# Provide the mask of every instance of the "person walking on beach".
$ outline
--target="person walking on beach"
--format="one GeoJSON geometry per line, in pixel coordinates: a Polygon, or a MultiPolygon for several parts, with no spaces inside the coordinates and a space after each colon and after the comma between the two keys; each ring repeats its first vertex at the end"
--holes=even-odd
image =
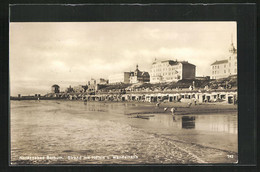
{"type": "Polygon", "coordinates": [[[173,121],[177,121],[175,119],[175,114],[174,114],[176,110],[173,106],[170,111],[172,112],[173,121]]]}
{"type": "Polygon", "coordinates": [[[173,116],[176,115],[174,114],[176,110],[173,106],[170,111],[171,111],[173,116]]]}
{"type": "Polygon", "coordinates": [[[195,106],[196,104],[196,98],[192,98],[192,100],[194,103],[195,106]]]}

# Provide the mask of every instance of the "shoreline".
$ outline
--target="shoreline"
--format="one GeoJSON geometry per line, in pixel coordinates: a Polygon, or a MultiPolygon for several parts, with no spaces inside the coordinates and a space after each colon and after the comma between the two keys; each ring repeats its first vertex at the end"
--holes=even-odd
{"type": "MultiPolygon", "coordinates": [[[[85,102],[82,100],[78,100],[58,99],[54,99],[46,101],[61,101],[72,102],[89,103],[93,104],[97,103],[110,104],[125,104],[125,106],[132,105],[135,107],[129,107],[128,110],[131,111],[124,114],[129,116],[134,115],[158,114],[169,114],[170,116],[171,112],[170,110],[173,106],[176,110],[174,114],[175,115],[183,115],[200,114],[202,115],[215,113],[219,114],[223,113],[228,112],[234,113],[239,111],[238,110],[237,105],[220,103],[198,103],[196,106],[193,102],[190,106],[186,103],[182,102],[169,102],[161,103],[158,108],[158,106],[156,106],[156,103],[132,101],[89,101],[85,102]],[[166,112],[163,108],[167,108],[166,112]]],[[[24,101],[35,101],[37,102],[39,100],[21,100],[24,101]]],[[[12,101],[16,101],[18,100],[14,100],[12,101]]],[[[47,100],[42,100],[45,101],[47,100]]]]}
{"type": "MultiPolygon", "coordinates": [[[[188,112],[180,112],[176,111],[174,114],[175,115],[200,115],[213,114],[211,113],[215,114],[219,114],[223,113],[228,112],[234,113],[238,111],[234,110],[214,110],[216,109],[209,111],[192,111],[192,110],[188,112]]],[[[156,112],[150,111],[152,112],[139,112],[129,113],[125,115],[139,115],[154,114],[167,114],[171,115],[171,112],[166,111],[168,112],[160,111],[156,112]]]]}
{"type": "Polygon", "coordinates": [[[137,115],[156,114],[167,114],[172,115],[172,114],[170,110],[173,106],[176,110],[174,114],[175,115],[189,115],[198,114],[203,115],[215,113],[218,114],[229,112],[233,113],[238,112],[238,110],[237,105],[233,105],[217,103],[203,103],[195,105],[193,104],[192,103],[189,107],[187,103],[180,103],[182,102],[174,103],[170,102],[166,103],[162,103],[159,107],[156,107],[156,104],[145,103],[141,102],[143,103],[137,103],[138,106],[134,109],[130,110],[134,112],[130,112],[125,114],[128,115],[137,115]],[[142,104],[147,106],[141,106],[142,104]],[[164,109],[167,108],[166,112],[164,109]]]}

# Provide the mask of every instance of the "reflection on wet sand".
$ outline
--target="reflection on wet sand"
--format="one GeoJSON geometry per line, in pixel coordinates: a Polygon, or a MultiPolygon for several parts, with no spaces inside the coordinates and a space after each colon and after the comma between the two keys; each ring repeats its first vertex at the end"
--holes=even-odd
{"type": "Polygon", "coordinates": [[[158,122],[168,127],[176,127],[180,129],[188,129],[201,130],[208,131],[221,132],[233,134],[237,134],[237,118],[236,114],[210,114],[204,115],[206,114],[200,115],[191,115],[187,116],[183,115],[177,115],[173,116],[168,114],[156,114],[158,115],[153,115],[155,116],[149,119],[150,120],[156,122],[158,122]]]}
{"type": "Polygon", "coordinates": [[[182,118],[182,128],[185,129],[194,129],[195,127],[195,117],[193,116],[182,116],[181,120],[182,118]]]}

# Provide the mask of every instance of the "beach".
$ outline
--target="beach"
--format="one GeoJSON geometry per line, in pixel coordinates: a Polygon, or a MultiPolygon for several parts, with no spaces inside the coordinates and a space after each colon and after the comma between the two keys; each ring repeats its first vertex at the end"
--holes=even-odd
{"type": "Polygon", "coordinates": [[[11,110],[10,117],[11,128],[10,132],[11,136],[11,162],[13,165],[20,164],[187,164],[210,163],[237,163],[237,106],[218,103],[206,103],[188,106],[187,103],[161,103],[158,108],[155,103],[139,102],[91,102],[60,100],[50,100],[36,101],[32,100],[30,101],[11,101],[11,110]],[[176,111],[174,117],[168,108],[165,112],[164,107],[175,107],[176,111]]]}
{"type": "Polygon", "coordinates": [[[161,102],[157,108],[156,103],[138,102],[134,102],[134,104],[142,104],[145,106],[138,106],[138,108],[131,109],[131,113],[130,111],[129,114],[137,113],[138,114],[153,113],[171,113],[169,109],[174,108],[176,109],[174,114],[177,115],[199,114],[221,113],[230,112],[236,112],[237,110],[237,105],[230,104],[224,103],[197,103],[196,106],[193,102],[189,107],[189,103],[175,102],[161,102]],[[163,109],[167,108],[166,112],[163,109]],[[155,107],[151,109],[150,107],[155,107]]]}

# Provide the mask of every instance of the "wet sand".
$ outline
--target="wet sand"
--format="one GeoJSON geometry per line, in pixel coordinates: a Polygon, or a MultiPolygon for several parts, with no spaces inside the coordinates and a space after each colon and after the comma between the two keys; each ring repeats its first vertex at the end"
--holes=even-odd
{"type": "MultiPolygon", "coordinates": [[[[159,107],[158,107],[153,103],[135,102],[137,103],[133,103],[133,106],[128,108],[125,114],[132,118],[139,118],[141,119],[152,118],[155,116],[165,115],[172,116],[172,112],[170,111],[170,107],[174,107],[176,110],[174,114],[176,118],[178,116],[205,115],[214,115],[233,114],[237,114],[237,105],[230,104],[214,103],[202,103],[195,105],[193,104],[189,107],[187,103],[161,103],[159,107]],[[168,107],[167,111],[163,110],[168,107]]],[[[176,133],[167,136],[168,138],[173,137],[180,141],[189,142],[200,145],[214,148],[233,152],[237,152],[237,135],[230,134],[224,133],[226,134],[220,133],[214,133],[214,135],[207,131],[200,131],[200,134],[196,134],[195,132],[191,131],[184,133],[177,131],[176,133]],[[192,139],[195,134],[196,139],[192,139]],[[226,144],[225,140],[229,142],[229,144],[226,144]]],[[[156,133],[156,127],[154,131],[156,133]]],[[[164,132],[160,134],[165,134],[164,132]]]]}
{"type": "Polygon", "coordinates": [[[131,104],[140,105],[144,105],[142,106],[138,106],[138,107],[131,110],[131,112],[129,111],[128,115],[135,114],[141,114],[160,113],[171,113],[170,109],[171,109],[173,106],[176,110],[174,114],[177,115],[200,114],[220,113],[231,112],[237,112],[237,105],[222,103],[200,103],[196,105],[192,104],[190,107],[187,103],[176,102],[178,103],[169,102],[165,103],[160,103],[159,107],[157,107],[155,103],[138,102],[134,102],[131,104]],[[164,108],[169,108],[165,111],[164,112],[164,108]]]}
{"type": "MultiPolygon", "coordinates": [[[[237,159],[237,116],[236,112],[217,113],[190,115],[179,115],[173,120],[170,112],[163,112],[163,106],[157,107],[153,104],[147,103],[125,102],[88,102],[85,104],[81,101],[21,101],[19,102],[11,102],[11,160],[12,164],[109,164],[113,163],[120,164],[142,164],[146,163],[159,164],[180,164],[209,163],[235,163],[237,159]],[[83,160],[75,159],[68,159],[67,156],[108,156],[113,155],[139,156],[135,159],[87,159],[83,160]],[[22,156],[58,156],[64,158],[57,160],[39,160],[31,161],[18,159],[22,156]],[[144,113],[149,111],[158,113],[142,114],[148,116],[147,118],[136,118],[137,115],[132,113],[144,113]],[[226,155],[233,155],[232,159],[226,155]]],[[[184,104],[179,104],[178,110],[186,108],[184,104]]],[[[223,105],[223,109],[229,109],[230,107],[223,105]]],[[[206,106],[211,107],[207,105],[196,105],[201,107],[206,106]]]]}

